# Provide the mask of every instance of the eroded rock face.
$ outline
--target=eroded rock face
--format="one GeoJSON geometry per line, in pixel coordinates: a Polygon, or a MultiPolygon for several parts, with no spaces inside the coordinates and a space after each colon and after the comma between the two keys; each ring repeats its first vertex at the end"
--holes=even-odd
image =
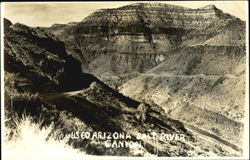
{"type": "MultiPolygon", "coordinates": [[[[78,23],[72,23],[64,25],[55,25],[45,30],[53,34],[66,44],[67,52],[82,62],[82,71],[91,73],[103,80],[110,78],[104,75],[110,75],[119,77],[126,73],[130,78],[132,72],[136,72],[143,73],[151,69],[167,59],[173,51],[178,51],[179,47],[183,48],[197,45],[222,46],[226,47],[232,45],[241,46],[245,46],[245,35],[241,32],[245,30],[245,23],[239,19],[223,12],[219,9],[212,5],[201,8],[195,9],[186,8],[172,5],[157,3],[137,3],[114,9],[102,9],[95,12],[78,23]]],[[[118,84],[120,80],[114,83],[118,84]]],[[[110,85],[114,85],[108,82],[110,85]]]]}
{"type": "Polygon", "coordinates": [[[104,41],[112,42],[118,46],[111,45],[116,52],[138,53],[142,52],[150,54],[151,53],[159,53],[160,49],[164,52],[174,46],[182,44],[185,41],[201,35],[206,39],[207,39],[219,33],[225,28],[232,23],[241,22],[240,20],[235,17],[225,14],[214,6],[209,6],[197,9],[192,9],[157,3],[138,3],[115,9],[103,9],[93,13],[77,25],[75,31],[79,37],[80,42],[86,39],[92,39],[95,37],[100,37],[104,41]],[[123,47],[119,46],[119,42],[123,42],[121,43],[126,46],[126,43],[124,44],[124,40],[132,43],[133,41],[138,48],[128,49],[122,49],[123,47]]]}
{"type": "Polygon", "coordinates": [[[165,53],[169,50],[180,45],[186,41],[194,40],[196,43],[200,43],[216,35],[232,23],[241,22],[240,20],[232,16],[225,14],[214,6],[209,6],[204,8],[194,9],[190,9],[176,6],[160,4],[144,4],[139,3],[115,9],[105,9],[95,12],[86,18],[75,27],[75,37],[79,43],[80,50],[84,52],[93,53],[105,53],[109,54],[113,53],[140,54],[156,54],[165,53]],[[98,40],[99,44],[95,44],[98,40]]]}
{"type": "Polygon", "coordinates": [[[151,33],[171,33],[167,28],[181,28],[185,30],[191,29],[202,30],[206,29],[210,25],[215,23],[214,20],[218,20],[222,23],[217,23],[218,26],[229,23],[225,21],[235,20],[236,18],[225,14],[214,6],[208,6],[203,8],[195,9],[186,8],[172,5],[157,3],[138,3],[114,9],[102,9],[92,14],[86,18],[82,21],[82,25],[86,24],[89,27],[86,27],[85,33],[97,33],[97,31],[102,32],[106,31],[106,32],[110,31],[111,34],[135,34],[147,32],[146,29],[147,28],[153,32],[151,33]],[[104,27],[97,27],[102,26],[104,27]]]}

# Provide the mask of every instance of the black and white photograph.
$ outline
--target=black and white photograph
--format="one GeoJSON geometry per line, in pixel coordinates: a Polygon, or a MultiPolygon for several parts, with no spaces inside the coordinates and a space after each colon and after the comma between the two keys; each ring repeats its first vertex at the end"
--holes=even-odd
{"type": "Polygon", "coordinates": [[[1,148],[3,160],[71,160],[127,158],[168,159],[178,158],[197,159],[249,159],[249,73],[248,64],[249,60],[248,45],[248,1],[106,1],[68,2],[1,2],[1,148]]]}

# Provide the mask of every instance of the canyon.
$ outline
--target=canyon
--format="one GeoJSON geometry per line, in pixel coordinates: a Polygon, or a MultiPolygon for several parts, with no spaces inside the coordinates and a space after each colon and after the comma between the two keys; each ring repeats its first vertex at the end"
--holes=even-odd
{"type": "Polygon", "coordinates": [[[34,114],[40,113],[50,121],[55,121],[69,131],[73,128],[92,131],[122,131],[135,136],[141,132],[146,133],[151,131],[178,134],[184,134],[187,140],[183,142],[179,140],[175,141],[163,141],[158,139],[158,145],[146,140],[142,154],[133,154],[134,150],[124,149],[107,149],[102,145],[98,147],[97,142],[83,141],[71,142],[76,148],[88,143],[92,144],[86,149],[89,154],[142,156],[148,154],[154,154],[154,149],[158,150],[158,156],[240,156],[242,152],[245,110],[246,56],[246,23],[238,18],[228,14],[212,5],[194,9],[159,3],[132,3],[134,4],[112,9],[101,9],[89,15],[80,22],[71,22],[67,24],[55,24],[50,27],[30,27],[19,23],[13,24],[5,18],[4,31],[4,43],[6,94],[6,106],[11,106],[7,115],[13,110],[19,113],[26,109],[34,114]],[[140,115],[143,111],[146,115],[147,122],[143,120],[145,115],[140,115]]]}

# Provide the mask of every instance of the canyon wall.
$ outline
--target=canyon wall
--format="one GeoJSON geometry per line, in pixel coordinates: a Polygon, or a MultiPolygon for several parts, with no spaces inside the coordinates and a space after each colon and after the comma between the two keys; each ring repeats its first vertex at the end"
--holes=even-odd
{"type": "Polygon", "coordinates": [[[88,72],[93,74],[100,78],[110,73],[114,76],[118,76],[124,73],[138,72],[142,73],[153,68],[162,62],[167,58],[169,53],[174,52],[178,53],[181,49],[185,48],[189,49],[199,44],[201,51],[199,51],[199,46],[196,50],[201,53],[204,53],[202,46],[207,44],[206,49],[215,47],[215,51],[220,46],[226,46],[231,49],[230,45],[245,46],[245,35],[240,31],[245,30],[245,23],[239,19],[223,12],[219,9],[212,5],[201,8],[195,9],[186,8],[177,6],[158,3],[137,3],[113,9],[101,9],[91,14],[78,23],[71,23],[64,25],[57,24],[45,29],[65,43],[67,52],[83,63],[82,68],[84,72],[88,72]]]}

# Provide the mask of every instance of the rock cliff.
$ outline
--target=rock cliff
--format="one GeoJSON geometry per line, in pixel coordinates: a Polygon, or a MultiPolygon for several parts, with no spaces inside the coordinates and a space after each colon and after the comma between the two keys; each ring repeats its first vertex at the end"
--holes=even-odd
{"type": "Polygon", "coordinates": [[[212,5],[206,6],[202,8],[194,9],[159,3],[137,3],[113,9],[101,9],[91,14],[80,22],[63,25],[54,25],[45,30],[53,34],[66,44],[67,51],[80,61],[82,62],[82,69],[86,72],[91,73],[104,80],[113,77],[105,77],[105,75],[119,76],[125,73],[130,77],[132,72],[138,72],[142,73],[156,66],[166,59],[169,53],[177,48],[184,48],[189,46],[202,45],[208,45],[212,47],[222,46],[229,47],[232,45],[241,46],[245,46],[245,34],[241,31],[245,31],[245,23],[239,19],[226,13],[212,5]]]}

